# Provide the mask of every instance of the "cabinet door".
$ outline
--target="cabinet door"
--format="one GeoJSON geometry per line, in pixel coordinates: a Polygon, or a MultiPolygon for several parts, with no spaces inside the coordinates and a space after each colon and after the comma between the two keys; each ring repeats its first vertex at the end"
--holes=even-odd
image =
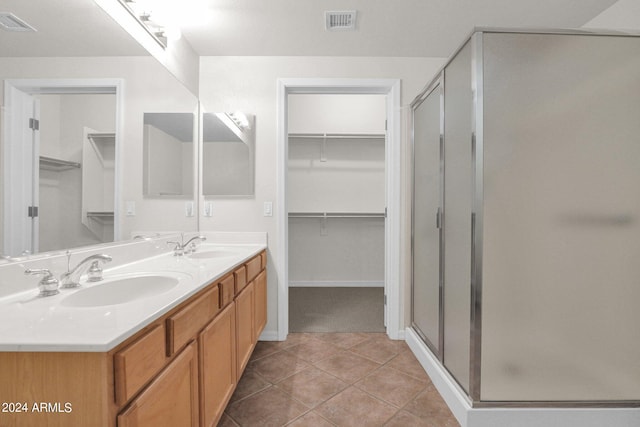
{"type": "Polygon", "coordinates": [[[254,288],[255,281],[248,284],[236,298],[236,319],[237,359],[237,378],[239,379],[243,372],[247,364],[253,349],[255,341],[254,340],[254,288]]]}
{"type": "Polygon", "coordinates": [[[199,426],[198,407],[199,403],[198,394],[198,375],[196,343],[195,340],[183,350],[153,382],[118,416],[117,423],[118,427],[195,427],[199,426]]]}
{"type": "Polygon", "coordinates": [[[217,424],[235,388],[237,382],[236,369],[236,349],[235,304],[231,303],[202,331],[199,337],[200,371],[200,390],[202,427],[211,427],[217,424]]]}
{"type": "Polygon", "coordinates": [[[266,270],[262,270],[255,280],[254,298],[255,308],[255,323],[254,330],[255,334],[254,341],[257,341],[266,324],[267,318],[267,283],[266,270]]]}

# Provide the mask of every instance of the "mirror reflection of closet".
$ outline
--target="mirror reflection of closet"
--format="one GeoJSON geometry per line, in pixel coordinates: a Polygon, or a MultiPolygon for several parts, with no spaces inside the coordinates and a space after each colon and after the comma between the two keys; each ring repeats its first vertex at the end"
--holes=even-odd
{"type": "Polygon", "coordinates": [[[204,113],[202,117],[203,121],[203,193],[204,197],[232,197],[237,196],[241,197],[252,196],[254,192],[254,186],[255,116],[237,112],[235,113],[204,113]]]}
{"type": "Polygon", "coordinates": [[[194,170],[194,113],[144,113],[143,140],[143,172],[144,176],[143,189],[145,197],[180,198],[193,198],[194,170]]]}
{"type": "Polygon", "coordinates": [[[39,197],[37,245],[34,251],[47,251],[113,241],[113,224],[115,137],[115,94],[41,94],[36,96],[40,105],[40,129],[38,181],[38,193],[39,197]]]}

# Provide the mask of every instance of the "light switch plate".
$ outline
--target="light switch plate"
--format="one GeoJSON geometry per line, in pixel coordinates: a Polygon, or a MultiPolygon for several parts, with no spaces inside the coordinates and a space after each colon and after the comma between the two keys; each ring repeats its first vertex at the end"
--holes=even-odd
{"type": "Polygon", "coordinates": [[[125,202],[126,216],[135,216],[135,202],[133,201],[127,201],[125,202]]]}
{"type": "Polygon", "coordinates": [[[192,201],[187,201],[185,205],[185,215],[188,217],[193,217],[194,215],[194,202],[192,201]]]}
{"type": "Polygon", "coordinates": [[[212,217],[213,215],[213,202],[205,202],[204,205],[204,216],[207,217],[212,217]]]}
{"type": "Polygon", "coordinates": [[[265,201],[263,205],[263,216],[268,217],[272,217],[273,215],[273,203],[270,201],[265,201]]]}

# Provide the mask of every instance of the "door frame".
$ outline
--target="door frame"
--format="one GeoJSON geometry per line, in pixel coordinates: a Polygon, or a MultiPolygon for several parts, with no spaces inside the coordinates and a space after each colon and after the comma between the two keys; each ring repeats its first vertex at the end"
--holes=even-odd
{"type": "Polygon", "coordinates": [[[2,166],[3,205],[2,220],[3,237],[2,248],[12,247],[10,240],[14,234],[6,232],[12,228],[11,220],[5,216],[11,192],[11,182],[9,178],[12,172],[11,157],[12,147],[9,143],[15,130],[21,125],[15,122],[12,112],[15,107],[12,102],[11,92],[15,90],[31,95],[44,94],[114,94],[116,103],[115,124],[114,207],[114,240],[120,240],[120,228],[119,219],[120,203],[119,196],[122,192],[122,152],[121,141],[124,105],[124,80],[111,78],[94,78],[60,79],[8,79],[4,80],[2,119],[3,126],[1,140],[4,162],[2,166]]]}
{"type": "Polygon", "coordinates": [[[392,339],[404,339],[404,312],[401,296],[401,275],[400,262],[401,240],[401,130],[400,79],[344,79],[322,78],[284,78],[277,81],[277,235],[278,239],[276,269],[278,288],[278,340],[285,340],[289,331],[288,245],[287,177],[288,143],[287,131],[288,101],[288,94],[379,94],[386,96],[386,110],[387,130],[385,148],[386,219],[385,224],[385,284],[387,335],[392,339]]]}

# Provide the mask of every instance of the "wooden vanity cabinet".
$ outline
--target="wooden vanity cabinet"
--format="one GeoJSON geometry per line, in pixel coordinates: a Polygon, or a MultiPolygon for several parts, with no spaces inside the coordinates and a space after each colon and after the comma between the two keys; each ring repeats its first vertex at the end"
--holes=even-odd
{"type": "Polygon", "coordinates": [[[198,396],[198,371],[197,346],[195,340],[185,348],[139,396],[135,398],[129,406],[117,416],[117,427],[198,427],[200,421],[198,416],[200,403],[198,396]]]}
{"type": "Polygon", "coordinates": [[[258,274],[262,269],[262,259],[261,254],[249,260],[246,264],[246,271],[247,281],[249,282],[253,281],[258,274]]]}
{"type": "Polygon", "coordinates": [[[199,347],[200,377],[201,421],[201,427],[215,427],[220,419],[224,410],[232,395],[237,384],[236,367],[236,350],[235,303],[231,302],[213,321],[211,321],[200,334],[198,340],[199,347]]]}
{"type": "Polygon", "coordinates": [[[267,279],[266,270],[263,269],[257,276],[254,281],[254,317],[254,341],[257,341],[266,324],[267,318],[267,279]]]}
{"type": "Polygon", "coordinates": [[[131,398],[163,368],[166,362],[165,351],[165,330],[163,322],[152,327],[149,331],[144,333],[136,340],[114,355],[115,387],[116,404],[122,405],[131,398]]]}
{"type": "Polygon", "coordinates": [[[167,319],[167,356],[170,356],[179,350],[182,346],[195,337],[198,332],[216,315],[220,308],[220,300],[217,282],[181,309],[167,319]]]}
{"type": "Polygon", "coordinates": [[[223,308],[233,301],[235,296],[235,278],[234,274],[229,274],[221,280],[218,284],[220,291],[220,307],[223,308]]]}
{"type": "MultiPolygon", "coordinates": [[[[244,371],[259,337],[266,324],[267,316],[267,289],[266,270],[262,270],[236,297],[236,318],[237,340],[237,375],[239,379],[244,371]]],[[[261,259],[257,257],[258,261],[261,259]]]]}
{"type": "Polygon", "coordinates": [[[236,305],[236,327],[237,349],[237,379],[239,380],[246,367],[254,347],[255,343],[254,306],[254,282],[250,282],[236,297],[235,301],[236,305]]]}
{"type": "Polygon", "coordinates": [[[22,413],[0,414],[0,427],[149,427],[213,427],[218,423],[256,344],[257,339],[266,324],[266,255],[264,251],[212,283],[110,351],[101,353],[0,352],[0,400],[22,402],[45,402],[58,413],[22,413]],[[64,412],[66,405],[70,405],[68,412],[64,412]]]}

